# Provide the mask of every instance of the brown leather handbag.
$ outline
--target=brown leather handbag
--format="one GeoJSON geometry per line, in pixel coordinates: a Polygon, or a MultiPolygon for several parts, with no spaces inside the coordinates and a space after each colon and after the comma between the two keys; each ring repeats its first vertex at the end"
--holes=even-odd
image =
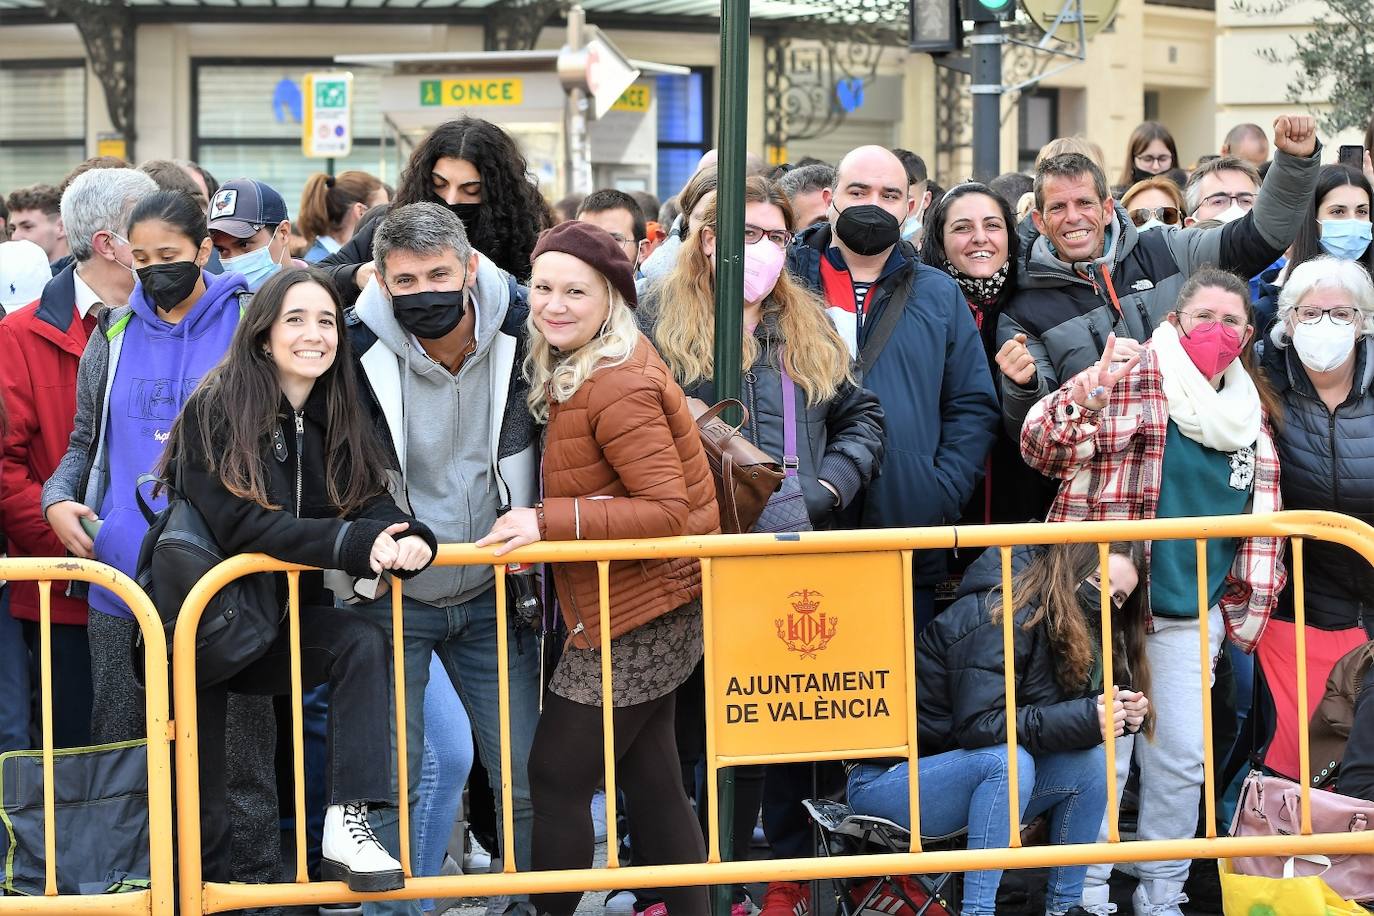
{"type": "Polygon", "coordinates": [[[722,533],[748,533],[753,528],[769,499],[780,487],[784,479],[784,471],[781,465],[749,441],[739,431],[749,416],[741,401],[731,399],[709,406],[698,398],[687,398],[688,406],[697,425],[715,483],[722,533]],[[740,426],[733,426],[719,417],[720,413],[729,406],[738,406],[742,417],[740,426]]]}

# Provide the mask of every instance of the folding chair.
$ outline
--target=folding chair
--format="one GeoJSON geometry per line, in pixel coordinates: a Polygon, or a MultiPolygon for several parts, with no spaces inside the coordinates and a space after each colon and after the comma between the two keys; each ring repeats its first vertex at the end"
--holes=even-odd
{"type": "MultiPolygon", "coordinates": [[[[952,916],[958,912],[953,904],[955,872],[934,875],[886,875],[873,879],[835,879],[831,881],[839,916],[952,916]],[[871,880],[862,893],[855,891],[871,880]]],[[[907,852],[910,847],[910,831],[888,819],[855,814],[847,804],[827,799],[808,799],[802,803],[821,833],[823,854],[827,856],[907,852]]],[[[966,835],[966,828],[957,832],[938,837],[922,837],[922,848],[957,848],[966,835]]]]}

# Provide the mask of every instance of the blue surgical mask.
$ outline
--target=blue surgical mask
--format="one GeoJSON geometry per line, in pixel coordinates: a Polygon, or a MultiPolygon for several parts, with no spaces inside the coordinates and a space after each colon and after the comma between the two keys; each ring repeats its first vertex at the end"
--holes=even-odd
{"type": "Polygon", "coordinates": [[[1346,260],[1355,260],[1365,253],[1371,241],[1371,224],[1368,220],[1348,219],[1330,219],[1320,221],[1321,232],[1320,243],[1325,252],[1334,257],[1346,260]]]}
{"type": "Polygon", "coordinates": [[[233,258],[220,259],[225,273],[237,273],[243,275],[250,291],[256,292],[271,276],[281,269],[281,265],[273,259],[269,244],[256,250],[233,258]]]}
{"type": "Polygon", "coordinates": [[[903,223],[901,229],[901,239],[910,241],[914,239],[920,233],[923,224],[919,216],[913,213],[903,223]]]}

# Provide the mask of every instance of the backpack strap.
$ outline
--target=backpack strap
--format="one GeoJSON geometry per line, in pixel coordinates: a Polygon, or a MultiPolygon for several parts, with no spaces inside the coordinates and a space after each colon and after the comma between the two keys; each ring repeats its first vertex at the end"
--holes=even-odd
{"type": "MultiPolygon", "coordinates": [[[[147,522],[150,526],[155,522],[157,513],[152,510],[143,493],[144,485],[150,483],[155,484],[155,490],[164,490],[175,497],[184,498],[177,484],[149,473],[141,475],[136,481],[135,494],[138,507],[147,522]]],[[[179,483],[179,474],[174,470],[173,473],[179,483]]]]}

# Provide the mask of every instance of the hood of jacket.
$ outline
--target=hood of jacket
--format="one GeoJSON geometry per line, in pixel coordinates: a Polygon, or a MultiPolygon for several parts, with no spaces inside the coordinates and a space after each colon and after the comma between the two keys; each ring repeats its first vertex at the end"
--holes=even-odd
{"type": "Polygon", "coordinates": [[[1052,288],[1074,283],[1089,284],[1079,272],[1096,274],[1104,266],[1112,272],[1136,246],[1139,234],[1121,204],[1115,204],[1114,218],[1107,228],[1103,255],[1089,261],[1068,263],[1058,257],[1048,237],[1036,228],[1029,216],[1019,228],[1021,248],[1017,270],[1017,286],[1022,289],[1052,288]]]}
{"type": "MultiPolygon", "coordinates": [[[[510,303],[510,289],[506,274],[484,255],[478,253],[477,283],[469,292],[468,308],[476,308],[477,357],[489,349],[506,316],[510,303]]],[[[374,275],[357,300],[355,312],[385,346],[398,356],[404,357],[413,349],[412,336],[397,320],[390,299],[381,285],[379,275],[374,275]]],[[[407,360],[412,369],[420,374],[446,370],[429,360],[407,360]]]]}
{"type": "MultiPolygon", "coordinates": [[[[1002,565],[1000,548],[989,547],[965,570],[956,597],[961,598],[967,595],[980,593],[993,589],[1000,589],[1002,584],[1002,565]]],[[[1020,545],[1012,549],[1012,571],[1014,577],[1022,574],[1046,548],[1035,546],[1020,545]]]]}

